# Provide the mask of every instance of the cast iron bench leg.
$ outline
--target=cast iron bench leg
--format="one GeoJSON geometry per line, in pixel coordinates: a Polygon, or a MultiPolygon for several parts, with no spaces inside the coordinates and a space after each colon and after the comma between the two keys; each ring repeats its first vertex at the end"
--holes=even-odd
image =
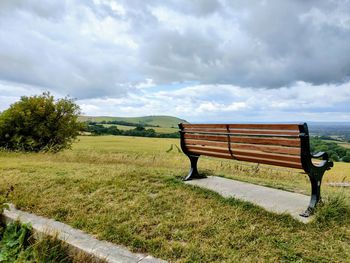
{"type": "Polygon", "coordinates": [[[189,180],[194,179],[204,178],[204,176],[201,176],[198,172],[197,168],[197,164],[199,156],[187,155],[188,156],[190,160],[191,166],[189,173],[184,179],[185,181],[189,180]]]}
{"type": "Polygon", "coordinates": [[[320,190],[323,173],[318,174],[314,172],[310,172],[308,175],[311,183],[311,197],[309,205],[305,212],[301,213],[300,216],[307,217],[308,217],[313,214],[317,205],[321,200],[320,190]]]}

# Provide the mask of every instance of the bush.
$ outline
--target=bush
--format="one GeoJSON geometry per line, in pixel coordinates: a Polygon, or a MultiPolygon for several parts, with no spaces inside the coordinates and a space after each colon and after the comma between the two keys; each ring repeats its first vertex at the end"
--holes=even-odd
{"type": "Polygon", "coordinates": [[[43,93],[42,95],[29,97],[24,96],[17,102],[13,104],[5,111],[0,116],[0,147],[10,150],[31,151],[48,151],[57,152],[65,148],[69,148],[79,133],[79,131],[82,127],[82,124],[78,122],[78,116],[80,113],[80,107],[71,99],[67,98],[63,98],[55,101],[53,96],[48,93],[43,93]]]}
{"type": "Polygon", "coordinates": [[[320,137],[311,137],[310,143],[311,148],[311,152],[315,152],[314,153],[322,151],[327,152],[333,161],[337,161],[350,162],[350,149],[345,148],[338,144],[334,142],[327,142],[320,139],[320,137]]]}
{"type": "Polygon", "coordinates": [[[347,155],[343,157],[342,160],[344,162],[350,162],[350,156],[348,155],[347,155]]]}

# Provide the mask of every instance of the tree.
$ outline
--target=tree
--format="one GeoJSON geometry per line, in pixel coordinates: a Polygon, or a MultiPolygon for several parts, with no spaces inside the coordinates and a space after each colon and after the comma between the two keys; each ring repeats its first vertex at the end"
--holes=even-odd
{"type": "Polygon", "coordinates": [[[330,157],[331,160],[337,162],[339,161],[339,159],[338,155],[334,154],[331,154],[330,157]]]}
{"type": "Polygon", "coordinates": [[[343,157],[342,160],[344,162],[350,162],[350,156],[348,155],[347,155],[343,157]]]}
{"type": "Polygon", "coordinates": [[[69,148],[76,138],[83,125],[77,121],[80,113],[80,107],[71,99],[66,97],[61,99],[55,100],[53,96],[46,92],[41,95],[28,97],[24,96],[17,102],[11,105],[10,108],[1,113],[0,118],[0,146],[10,150],[33,151],[48,151],[57,152],[63,149],[69,148]]]}

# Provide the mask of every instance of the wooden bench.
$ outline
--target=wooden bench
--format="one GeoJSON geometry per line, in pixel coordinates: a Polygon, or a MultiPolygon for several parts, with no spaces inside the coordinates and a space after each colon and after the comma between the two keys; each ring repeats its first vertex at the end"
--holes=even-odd
{"type": "Polygon", "coordinates": [[[309,177],[311,184],[311,199],[307,210],[300,215],[306,217],[312,214],[321,197],[320,192],[320,188],[323,174],[333,166],[333,162],[329,160],[327,153],[321,152],[313,155],[310,151],[309,134],[307,124],[301,124],[179,124],[181,139],[181,147],[183,152],[189,157],[191,165],[189,175],[183,179],[188,180],[195,178],[202,178],[197,169],[197,164],[198,158],[202,155],[270,165],[299,169],[303,170],[309,177]],[[312,158],[322,158],[321,162],[317,164],[312,162],[312,158]]]}

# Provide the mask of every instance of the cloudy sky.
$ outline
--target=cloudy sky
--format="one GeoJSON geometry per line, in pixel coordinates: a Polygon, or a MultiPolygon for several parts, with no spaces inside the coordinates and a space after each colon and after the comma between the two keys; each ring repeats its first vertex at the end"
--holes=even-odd
{"type": "Polygon", "coordinates": [[[193,122],[316,121],[350,121],[350,0],[284,0],[255,1],[251,0],[171,0],[165,1],[117,0],[0,0],[0,112],[24,95],[33,95],[48,91],[58,97],[69,95],[76,98],[85,115],[135,116],[154,115],[174,115],[193,122]]]}

